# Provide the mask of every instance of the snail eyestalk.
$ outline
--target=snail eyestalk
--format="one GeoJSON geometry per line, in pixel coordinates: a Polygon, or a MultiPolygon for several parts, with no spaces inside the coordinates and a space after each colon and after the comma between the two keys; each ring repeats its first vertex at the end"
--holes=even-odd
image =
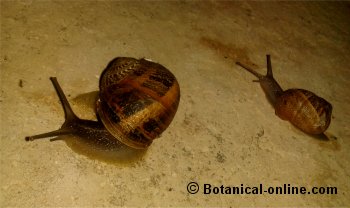
{"type": "Polygon", "coordinates": [[[272,67],[270,55],[266,55],[267,63],[267,75],[265,76],[269,77],[273,77],[272,67]]]}
{"type": "MultiPolygon", "coordinates": [[[[63,135],[71,134],[73,132],[62,129],[59,129],[54,131],[41,134],[32,136],[29,136],[25,137],[25,140],[28,141],[33,141],[33,140],[45,138],[58,136],[63,135]]],[[[53,141],[56,139],[52,139],[49,141],[53,141]]]]}
{"type": "Polygon", "coordinates": [[[259,80],[253,80],[256,82],[260,82],[258,81],[260,80],[264,78],[265,77],[261,74],[257,72],[249,67],[245,65],[240,62],[236,62],[236,64],[247,70],[247,71],[251,73],[259,79],[259,80]]]}
{"type": "Polygon", "coordinates": [[[270,55],[266,55],[267,65],[267,71],[266,75],[263,75],[250,68],[239,62],[236,62],[236,64],[242,67],[251,73],[259,79],[257,80],[253,80],[253,82],[259,82],[259,83],[263,90],[268,100],[272,106],[275,106],[277,98],[278,98],[283,91],[279,84],[277,83],[273,77],[271,61],[270,55]]]}
{"type": "Polygon", "coordinates": [[[258,82],[263,79],[267,77],[273,77],[272,68],[271,60],[270,55],[266,55],[267,65],[267,72],[266,76],[263,75],[257,72],[251,68],[245,65],[240,62],[236,62],[236,64],[247,70],[247,71],[251,73],[259,79],[260,80],[253,80],[254,82],[258,82]]]}
{"type": "MultiPolygon", "coordinates": [[[[65,121],[61,128],[57,130],[37,135],[24,137],[26,141],[32,141],[38,139],[57,136],[71,134],[75,132],[70,128],[68,127],[75,121],[80,119],[75,115],[63,91],[58,82],[56,77],[50,77],[50,81],[51,80],[53,85],[60,100],[65,114],[65,121]]],[[[50,141],[60,140],[58,139],[52,139],[50,141]]]]}
{"type": "Polygon", "coordinates": [[[56,77],[50,77],[50,79],[52,82],[61,102],[65,114],[65,118],[66,122],[69,121],[79,119],[75,114],[72,109],[63,91],[58,82],[56,77]]]}

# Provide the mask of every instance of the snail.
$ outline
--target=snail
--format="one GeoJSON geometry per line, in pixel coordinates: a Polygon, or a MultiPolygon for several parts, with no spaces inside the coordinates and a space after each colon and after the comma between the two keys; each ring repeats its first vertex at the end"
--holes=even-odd
{"type": "Polygon", "coordinates": [[[305,133],[312,135],[323,135],[329,126],[331,121],[332,105],[326,100],[307,90],[301,89],[293,89],[283,90],[273,77],[270,55],[267,55],[267,73],[265,76],[244,65],[238,61],[236,64],[244,68],[259,79],[254,82],[259,82],[270,103],[271,103],[275,110],[275,114],[282,119],[288,121],[305,133]]]}
{"type": "Polygon", "coordinates": [[[179,85],[175,77],[168,69],[161,65],[144,59],[139,59],[124,57],[117,57],[110,62],[101,74],[99,82],[99,94],[96,103],[97,121],[80,119],[73,111],[64,93],[55,77],[50,78],[61,102],[65,115],[65,121],[59,130],[33,136],[26,137],[25,141],[31,141],[42,138],[53,137],[50,141],[60,140],[64,140],[73,150],[91,157],[106,161],[121,160],[127,160],[138,155],[142,155],[152,142],[156,138],[169,126],[174,117],[178,107],[180,96],[180,92],[179,85]],[[61,135],[72,135],[62,139],[61,135]]]}

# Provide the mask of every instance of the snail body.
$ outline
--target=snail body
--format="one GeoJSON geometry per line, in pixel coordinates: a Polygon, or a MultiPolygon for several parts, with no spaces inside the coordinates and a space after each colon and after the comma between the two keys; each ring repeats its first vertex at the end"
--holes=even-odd
{"type": "Polygon", "coordinates": [[[175,115],[179,103],[180,95],[180,91],[178,83],[174,75],[162,65],[143,59],[138,59],[123,57],[119,57],[112,60],[101,74],[99,85],[100,90],[96,103],[97,121],[85,120],[78,118],[72,109],[56,78],[52,77],[50,78],[60,99],[65,115],[65,121],[59,130],[33,136],[25,137],[26,141],[32,141],[40,138],[55,137],[49,141],[62,140],[61,135],[70,135],[73,137],[63,137],[64,140],[76,149],[82,148],[83,154],[92,154],[97,158],[103,160],[112,160],[117,157],[132,157],[143,152],[147,149],[154,139],[158,138],[163,131],[169,126],[175,115]]]}
{"type": "Polygon", "coordinates": [[[273,76],[270,55],[267,55],[267,74],[263,75],[246,66],[239,62],[235,63],[244,68],[258,78],[257,82],[259,82],[267,98],[275,110],[275,114],[282,119],[290,122],[299,129],[308,134],[315,135],[323,134],[329,126],[331,121],[332,105],[326,100],[307,90],[301,89],[293,89],[283,90],[274,78],[273,76]]]}

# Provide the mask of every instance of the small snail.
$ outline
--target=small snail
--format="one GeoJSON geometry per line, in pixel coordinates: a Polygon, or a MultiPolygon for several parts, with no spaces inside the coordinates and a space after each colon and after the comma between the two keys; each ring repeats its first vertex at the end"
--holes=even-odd
{"type": "Polygon", "coordinates": [[[270,55],[267,55],[267,75],[265,76],[260,74],[239,62],[235,63],[242,67],[257,77],[259,80],[253,80],[259,82],[269,101],[275,109],[275,114],[284,120],[287,120],[305,133],[313,135],[320,135],[324,133],[329,126],[331,121],[332,105],[324,99],[307,90],[301,89],[293,89],[283,90],[273,77],[270,55]]]}
{"type": "MultiPolygon", "coordinates": [[[[180,91],[178,83],[174,75],[162,65],[143,59],[138,60],[133,58],[119,57],[111,61],[101,75],[99,83],[99,97],[96,102],[97,121],[84,120],[77,117],[72,109],[55,77],[50,78],[54,86],[62,104],[65,115],[65,121],[60,129],[54,131],[24,138],[28,142],[36,139],[64,135],[70,135],[74,137],[64,138],[68,145],[79,152],[95,158],[107,161],[120,160],[128,160],[128,158],[141,153],[167,128],[173,119],[178,107],[180,96],[180,91]]],[[[51,141],[62,139],[57,137],[50,140],[51,141]]]]}

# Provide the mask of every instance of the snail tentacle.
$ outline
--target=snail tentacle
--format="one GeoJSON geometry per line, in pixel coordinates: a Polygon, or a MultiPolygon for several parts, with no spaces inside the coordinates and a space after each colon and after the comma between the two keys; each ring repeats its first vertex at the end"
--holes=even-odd
{"type": "Polygon", "coordinates": [[[254,80],[254,82],[258,82],[265,77],[265,76],[257,72],[251,68],[245,65],[240,62],[236,62],[236,64],[247,70],[247,71],[251,73],[259,79],[260,80],[254,80]]]}
{"type": "MultiPolygon", "coordinates": [[[[56,77],[50,77],[50,81],[51,80],[53,85],[60,100],[65,114],[65,121],[60,129],[53,131],[45,133],[32,136],[29,136],[25,137],[26,142],[27,141],[32,141],[38,139],[52,137],[63,135],[66,135],[74,133],[76,131],[72,128],[70,128],[71,124],[75,121],[80,120],[75,114],[72,109],[63,91],[58,82],[56,77]]],[[[54,141],[58,139],[52,139],[49,141],[54,141]]]]}
{"type": "Polygon", "coordinates": [[[60,100],[62,104],[63,109],[65,114],[65,122],[79,119],[75,114],[72,109],[63,91],[58,82],[56,77],[50,77],[50,81],[51,80],[54,87],[60,100]]]}
{"type": "Polygon", "coordinates": [[[272,66],[271,61],[270,55],[268,55],[270,54],[266,55],[267,63],[267,73],[266,77],[270,77],[273,78],[272,66]]]}
{"type": "MultiPolygon", "coordinates": [[[[57,130],[45,133],[32,136],[29,136],[25,137],[25,140],[28,141],[32,141],[38,139],[51,137],[63,135],[67,135],[72,133],[72,131],[65,129],[59,129],[57,130]]],[[[49,141],[53,141],[55,140],[51,140],[49,141]]]]}

